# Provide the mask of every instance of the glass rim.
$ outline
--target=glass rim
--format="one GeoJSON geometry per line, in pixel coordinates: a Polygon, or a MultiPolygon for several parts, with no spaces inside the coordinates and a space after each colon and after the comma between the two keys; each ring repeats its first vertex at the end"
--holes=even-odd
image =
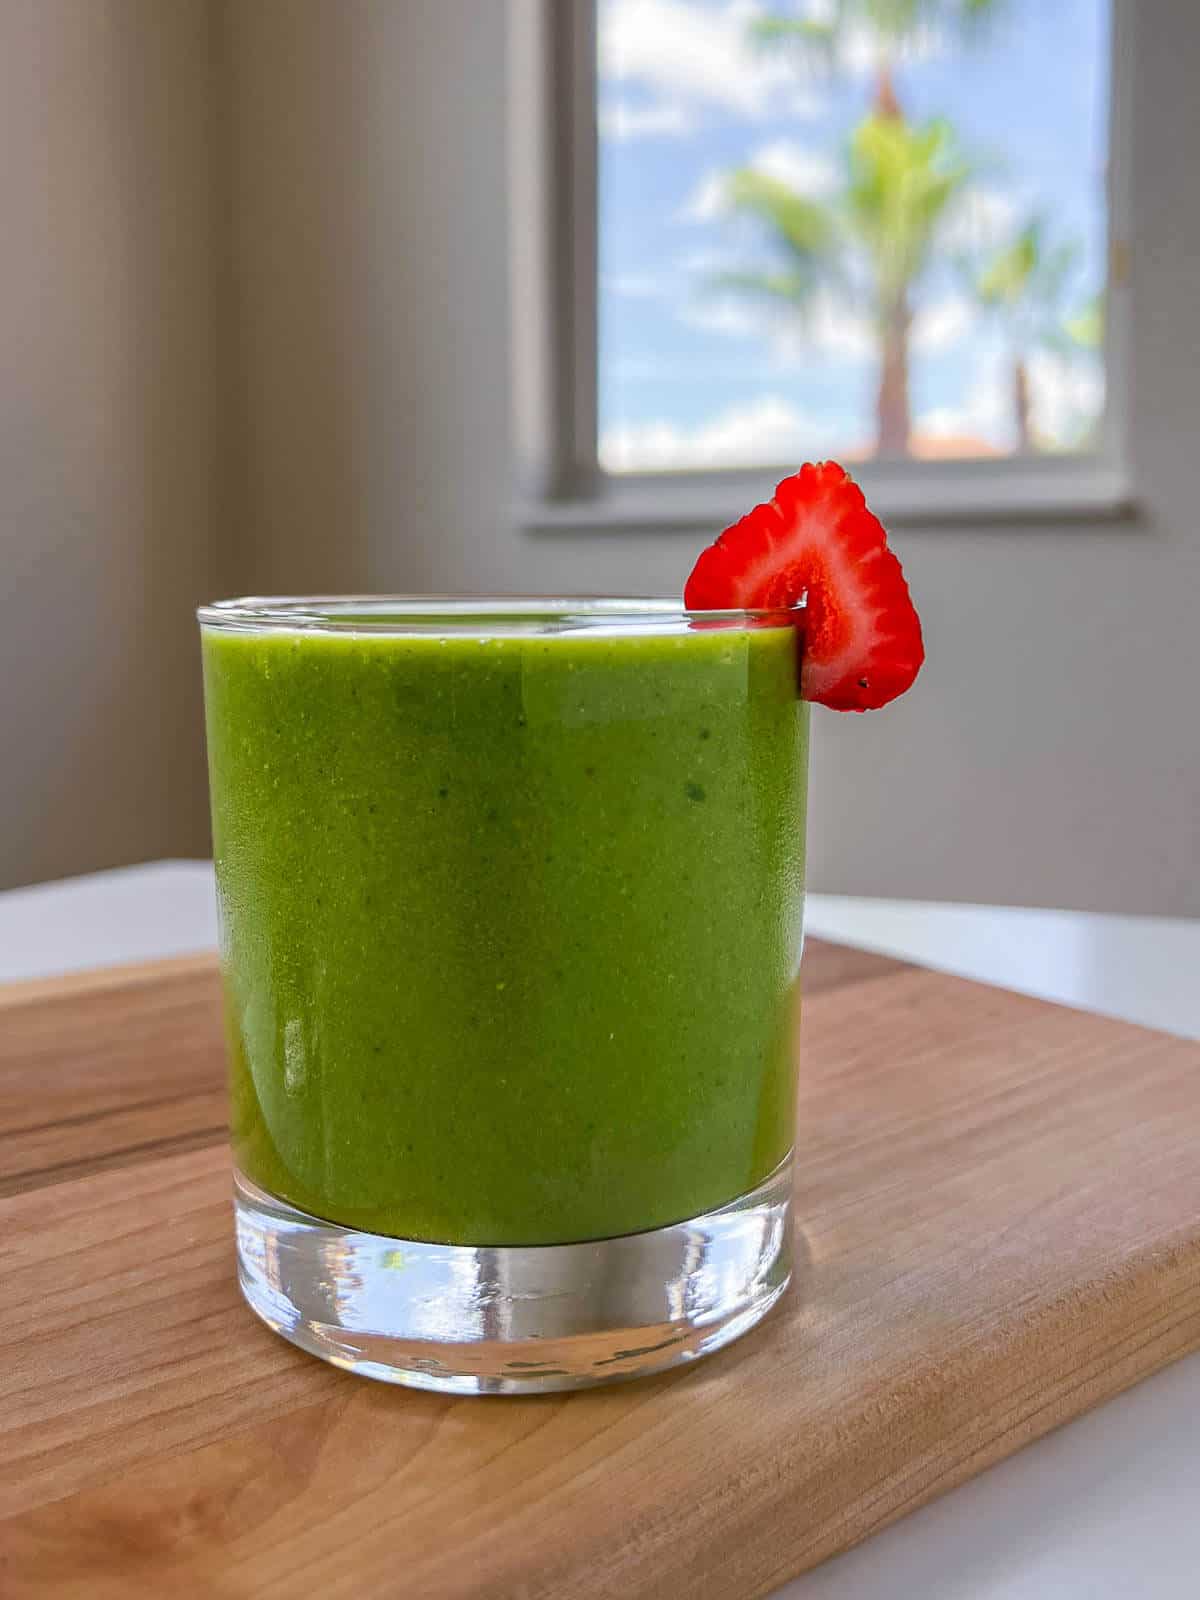
{"type": "Polygon", "coordinates": [[[643,632],[676,631],[691,624],[750,628],[795,627],[804,609],[804,601],[791,607],[706,609],[688,608],[678,599],[635,596],[438,595],[430,594],[342,594],[297,596],[243,596],[198,606],[196,614],[202,628],[233,632],[294,632],[349,636],[422,636],[451,628],[479,635],[576,633],[601,628],[631,628],[643,632]]]}

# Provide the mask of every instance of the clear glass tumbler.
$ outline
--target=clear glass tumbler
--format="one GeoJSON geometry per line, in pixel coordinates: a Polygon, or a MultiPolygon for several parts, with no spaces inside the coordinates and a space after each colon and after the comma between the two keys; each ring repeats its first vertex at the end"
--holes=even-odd
{"type": "Polygon", "coordinates": [[[688,613],[669,601],[343,598],[227,601],[200,611],[228,1046],[239,1275],[248,1303],[275,1330],[312,1353],[359,1373],[428,1389],[490,1394],[569,1388],[655,1372],[714,1350],[758,1322],[787,1285],[808,734],[807,707],[798,699],[796,613],[688,613]]]}

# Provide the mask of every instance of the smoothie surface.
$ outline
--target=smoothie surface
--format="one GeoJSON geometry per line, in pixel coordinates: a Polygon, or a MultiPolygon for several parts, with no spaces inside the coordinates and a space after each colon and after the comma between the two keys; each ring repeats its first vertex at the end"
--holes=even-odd
{"type": "Polygon", "coordinates": [[[459,1244],[557,1243],[635,1232],[701,1214],[756,1186],[787,1154],[793,1139],[795,1000],[803,896],[808,710],[797,696],[797,640],[793,627],[667,627],[372,633],[203,629],[203,654],[236,1162],[253,1182],[312,1214],[378,1233],[459,1244]]]}

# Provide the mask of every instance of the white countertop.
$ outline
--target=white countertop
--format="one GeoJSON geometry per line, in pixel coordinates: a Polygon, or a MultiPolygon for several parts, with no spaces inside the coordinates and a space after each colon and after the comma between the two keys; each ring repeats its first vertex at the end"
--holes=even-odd
{"type": "MultiPolygon", "coordinates": [[[[1200,1593],[1200,1430],[1200,1355],[1185,1359],[778,1592],[782,1600],[1140,1600],[1195,1600],[1200,1593]]],[[[808,932],[1200,1039],[1200,921],[812,895],[808,905],[808,932]]],[[[206,862],[154,863],[0,894],[0,981],[179,954],[216,944],[211,868],[206,862]]]]}

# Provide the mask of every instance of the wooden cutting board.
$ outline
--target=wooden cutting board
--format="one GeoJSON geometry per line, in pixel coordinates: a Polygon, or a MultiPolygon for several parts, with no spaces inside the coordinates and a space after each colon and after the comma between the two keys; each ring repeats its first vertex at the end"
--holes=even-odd
{"type": "Polygon", "coordinates": [[[796,1288],[765,1324],[737,1345],[687,1370],[609,1390],[515,1401],[443,1398],[370,1384],[318,1363],[267,1332],[240,1303],[234,1280],[216,981],[209,957],[0,989],[0,1591],[7,1599],[140,1596],[509,1597],[759,1596],[1200,1344],[1200,1046],[845,949],[812,943],[807,954],[797,1201],[805,1248],[796,1288]]]}

